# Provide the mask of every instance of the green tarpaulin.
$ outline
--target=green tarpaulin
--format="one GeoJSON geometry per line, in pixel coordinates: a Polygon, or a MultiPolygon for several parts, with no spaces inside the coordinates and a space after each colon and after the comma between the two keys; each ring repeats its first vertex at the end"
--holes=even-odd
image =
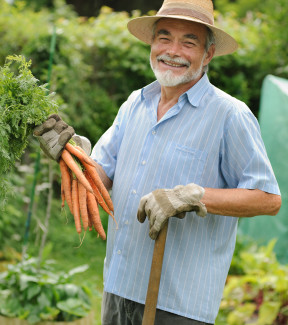
{"type": "Polygon", "coordinates": [[[264,80],[262,87],[259,116],[259,122],[264,143],[281,191],[282,197],[282,205],[280,211],[277,216],[259,216],[252,218],[244,218],[240,220],[239,227],[239,234],[247,235],[251,237],[261,244],[266,244],[271,239],[276,238],[277,242],[275,247],[275,251],[280,262],[284,263],[288,263],[288,80],[274,76],[268,75],[264,80]]]}

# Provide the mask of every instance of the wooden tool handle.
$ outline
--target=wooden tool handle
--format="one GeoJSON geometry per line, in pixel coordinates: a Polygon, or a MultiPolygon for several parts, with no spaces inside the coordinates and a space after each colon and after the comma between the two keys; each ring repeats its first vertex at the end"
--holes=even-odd
{"type": "Polygon", "coordinates": [[[168,227],[168,220],[160,232],[155,242],[152,261],[148,286],[145,304],[144,314],[142,322],[142,325],[153,325],[155,320],[156,309],[160,282],[162,268],[166,239],[168,227]]]}

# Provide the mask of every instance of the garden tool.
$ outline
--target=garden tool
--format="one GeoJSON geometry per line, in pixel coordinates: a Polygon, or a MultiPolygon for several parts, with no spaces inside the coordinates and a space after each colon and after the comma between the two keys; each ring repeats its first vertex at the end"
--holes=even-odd
{"type": "Polygon", "coordinates": [[[168,219],[167,221],[162,229],[159,234],[155,241],[153,254],[150,275],[147,292],[145,304],[143,320],[142,321],[142,325],[153,325],[155,320],[157,302],[161,275],[163,259],[164,255],[168,226],[168,219]]]}

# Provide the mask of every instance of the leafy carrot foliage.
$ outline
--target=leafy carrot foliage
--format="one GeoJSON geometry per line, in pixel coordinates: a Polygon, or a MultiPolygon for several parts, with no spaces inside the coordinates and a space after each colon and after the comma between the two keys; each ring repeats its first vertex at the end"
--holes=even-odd
{"type": "Polygon", "coordinates": [[[53,94],[48,93],[47,85],[39,85],[39,81],[34,77],[30,69],[31,61],[26,61],[25,56],[7,56],[4,66],[0,68],[0,184],[0,198],[5,196],[5,175],[22,155],[24,150],[27,146],[28,138],[31,134],[35,126],[42,123],[49,115],[58,111],[58,106],[56,102],[53,98],[53,94]]]}

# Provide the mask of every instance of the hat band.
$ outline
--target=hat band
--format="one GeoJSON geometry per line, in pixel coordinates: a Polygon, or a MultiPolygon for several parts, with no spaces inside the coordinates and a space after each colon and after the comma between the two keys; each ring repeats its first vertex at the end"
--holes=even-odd
{"type": "Polygon", "coordinates": [[[214,21],[212,20],[204,14],[203,14],[198,11],[192,10],[193,9],[177,8],[168,8],[166,9],[161,10],[156,14],[159,15],[175,15],[190,16],[192,17],[200,20],[211,25],[215,24],[214,23],[214,21]]]}

